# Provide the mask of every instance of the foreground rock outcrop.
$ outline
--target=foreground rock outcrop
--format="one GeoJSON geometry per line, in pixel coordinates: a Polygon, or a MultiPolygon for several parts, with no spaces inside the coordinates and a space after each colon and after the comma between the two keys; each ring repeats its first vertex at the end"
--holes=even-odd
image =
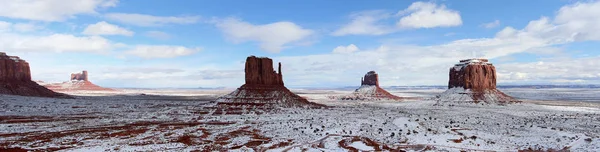
{"type": "Polygon", "coordinates": [[[486,59],[467,59],[465,60],[460,60],[460,62],[450,69],[449,75],[448,90],[436,97],[438,104],[469,103],[486,103],[503,104],[518,103],[519,101],[511,97],[496,89],[496,68],[486,59]]]}
{"type": "Polygon", "coordinates": [[[89,81],[88,76],[88,72],[84,70],[80,73],[72,73],[69,81],[58,83],[44,84],[44,86],[54,91],[62,92],[69,91],[115,91],[114,89],[99,87],[101,86],[96,85],[89,81]]]}
{"type": "Polygon", "coordinates": [[[0,94],[18,95],[25,96],[49,97],[70,98],[72,97],[64,94],[58,93],[48,89],[31,80],[31,75],[30,70],[29,63],[23,60],[16,56],[7,56],[5,52],[0,52],[0,94]]]}
{"type": "Polygon", "coordinates": [[[378,74],[374,71],[370,71],[362,78],[361,79],[361,86],[352,93],[352,94],[344,96],[338,97],[338,99],[343,100],[403,100],[403,98],[401,97],[396,96],[390,93],[379,86],[378,78],[378,74]]]}
{"type": "Polygon", "coordinates": [[[282,78],[281,67],[281,63],[279,63],[278,70],[277,72],[273,70],[273,61],[269,58],[251,56],[246,59],[245,70],[245,84],[240,87],[231,93],[221,97],[217,100],[219,108],[215,114],[237,114],[244,113],[248,110],[255,111],[267,111],[276,108],[290,108],[294,107],[313,108],[325,107],[322,105],[310,102],[306,99],[295,94],[285,87],[282,78]]]}

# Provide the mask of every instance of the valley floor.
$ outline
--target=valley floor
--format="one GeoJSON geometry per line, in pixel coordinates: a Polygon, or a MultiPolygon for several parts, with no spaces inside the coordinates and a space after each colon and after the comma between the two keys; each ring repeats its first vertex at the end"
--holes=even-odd
{"type": "MultiPolygon", "coordinates": [[[[331,100],[328,96],[343,95],[345,91],[301,90],[295,92],[311,101],[331,106],[325,109],[280,109],[270,113],[237,115],[214,115],[213,100],[228,91],[174,91],[170,92],[150,91],[142,95],[138,92],[125,91],[117,94],[104,93],[94,96],[79,96],[75,99],[55,99],[0,95],[0,151],[8,149],[79,151],[209,151],[213,150],[250,151],[383,151],[395,149],[421,151],[425,150],[442,151],[488,151],[547,150],[600,151],[600,110],[597,104],[572,102],[542,102],[538,100],[507,106],[479,105],[431,106],[436,102],[423,95],[423,99],[399,102],[391,101],[341,101],[331,100]]],[[[415,95],[415,91],[390,91],[394,94],[400,96],[415,95]]]]}

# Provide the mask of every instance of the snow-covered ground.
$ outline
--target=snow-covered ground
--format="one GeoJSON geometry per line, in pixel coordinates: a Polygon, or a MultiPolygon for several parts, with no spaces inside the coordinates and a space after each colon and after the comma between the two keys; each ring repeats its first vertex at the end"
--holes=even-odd
{"type": "MultiPolygon", "coordinates": [[[[213,115],[215,98],[228,92],[230,90],[147,90],[133,89],[99,95],[91,92],[91,96],[79,96],[75,99],[55,99],[0,95],[0,151],[9,148],[19,148],[32,150],[93,151],[182,151],[205,150],[256,151],[385,151],[389,149],[447,151],[483,151],[487,150],[502,151],[514,151],[528,149],[584,151],[600,151],[600,105],[592,102],[585,103],[555,100],[554,96],[575,96],[592,100],[599,100],[594,93],[599,90],[570,90],[555,91],[556,95],[550,96],[548,90],[520,89],[501,90],[509,94],[524,99],[524,103],[505,106],[481,105],[434,106],[434,100],[396,101],[344,101],[332,100],[327,96],[348,94],[353,91],[325,90],[292,90],[310,101],[331,106],[325,109],[280,109],[269,113],[257,115],[213,115]],[[547,102],[539,100],[554,100],[554,102],[547,102]]],[[[431,97],[445,90],[389,90],[393,94],[398,96],[431,97]]],[[[77,95],[87,95],[84,91],[77,95]]]]}

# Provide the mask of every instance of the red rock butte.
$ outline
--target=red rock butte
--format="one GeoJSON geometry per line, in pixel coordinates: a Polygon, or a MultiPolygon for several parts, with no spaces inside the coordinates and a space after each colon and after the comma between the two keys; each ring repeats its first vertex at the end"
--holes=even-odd
{"type": "Polygon", "coordinates": [[[61,93],[57,93],[42,86],[31,80],[31,75],[30,70],[29,63],[23,60],[16,56],[7,56],[5,52],[0,52],[0,94],[5,94],[27,96],[48,97],[71,98],[70,96],[61,93]]]}
{"type": "Polygon", "coordinates": [[[449,77],[448,88],[462,87],[465,89],[479,90],[492,89],[496,89],[496,70],[494,66],[485,59],[469,59],[465,60],[460,60],[460,62],[450,69],[449,77]]]}
{"type": "Polygon", "coordinates": [[[89,81],[88,79],[88,75],[87,71],[83,70],[85,71],[82,71],[82,73],[72,73],[70,79],[71,80],[76,80],[89,81]]]}
{"type": "Polygon", "coordinates": [[[361,79],[361,86],[357,89],[352,94],[340,97],[339,99],[344,100],[403,100],[403,98],[401,97],[396,96],[390,93],[379,86],[378,75],[375,71],[368,71],[361,79]]]}
{"type": "Polygon", "coordinates": [[[310,102],[306,99],[295,94],[285,87],[283,82],[281,70],[281,63],[278,64],[278,71],[273,71],[273,62],[270,58],[250,56],[246,58],[245,69],[245,84],[240,87],[231,93],[220,97],[217,101],[220,107],[214,114],[241,114],[242,109],[251,109],[257,111],[267,111],[277,107],[290,108],[294,107],[313,108],[325,107],[322,105],[310,102]]]}
{"type": "Polygon", "coordinates": [[[466,59],[461,61],[450,68],[449,73],[448,90],[440,95],[437,99],[442,102],[446,101],[457,102],[469,102],[480,103],[478,102],[505,104],[521,102],[513,98],[496,89],[496,79],[497,79],[495,66],[486,59],[466,59]]]}
{"type": "Polygon", "coordinates": [[[89,81],[88,76],[88,72],[85,70],[80,73],[72,73],[70,77],[70,81],[65,81],[67,82],[49,84],[43,85],[46,87],[54,91],[62,92],[65,91],[115,91],[114,89],[99,87],[101,86],[96,85],[89,81]]]}
{"type": "Polygon", "coordinates": [[[369,71],[365,76],[361,78],[361,86],[364,85],[370,85],[379,86],[378,78],[378,74],[374,71],[369,71]]]}

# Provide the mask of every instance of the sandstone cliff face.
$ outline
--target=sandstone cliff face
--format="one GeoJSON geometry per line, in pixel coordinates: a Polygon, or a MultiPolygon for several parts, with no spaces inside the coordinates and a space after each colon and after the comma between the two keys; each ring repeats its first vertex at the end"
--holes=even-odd
{"type": "Polygon", "coordinates": [[[273,71],[273,63],[271,59],[267,58],[260,58],[253,56],[251,56],[246,59],[245,72],[245,77],[246,83],[232,93],[222,96],[217,101],[220,108],[213,114],[238,114],[251,111],[256,112],[263,112],[272,110],[278,107],[292,107],[315,108],[323,107],[323,105],[310,102],[304,98],[293,93],[285,87],[282,78],[281,67],[281,63],[278,64],[278,72],[273,71]]]}
{"type": "Polygon", "coordinates": [[[25,96],[51,97],[71,98],[69,96],[62,94],[54,92],[32,81],[31,78],[29,63],[15,56],[7,56],[5,52],[0,52],[0,94],[20,95],[25,96]]]}
{"type": "Polygon", "coordinates": [[[488,89],[496,89],[496,68],[492,65],[482,65],[476,64],[474,65],[467,65],[463,67],[454,67],[450,69],[449,77],[450,77],[449,81],[448,88],[461,87],[465,89],[481,90],[488,89]]]}
{"type": "Polygon", "coordinates": [[[449,75],[448,90],[437,97],[438,103],[443,102],[470,102],[477,103],[481,102],[490,103],[496,103],[500,104],[521,102],[503,93],[496,89],[496,70],[493,64],[489,63],[487,59],[467,59],[465,60],[460,60],[460,62],[450,69],[449,75]]]}
{"type": "Polygon", "coordinates": [[[31,81],[29,63],[15,56],[9,56],[5,54],[7,53],[1,52],[0,53],[0,81],[31,81]]]}
{"type": "Polygon", "coordinates": [[[251,56],[246,59],[245,70],[245,85],[267,85],[284,86],[282,78],[281,67],[281,63],[278,64],[278,70],[277,72],[273,70],[273,63],[272,59],[268,58],[260,58],[253,56],[251,56]]]}
{"type": "Polygon", "coordinates": [[[378,74],[374,71],[370,71],[362,78],[361,83],[361,85],[370,85],[379,86],[378,79],[378,74]]]}

